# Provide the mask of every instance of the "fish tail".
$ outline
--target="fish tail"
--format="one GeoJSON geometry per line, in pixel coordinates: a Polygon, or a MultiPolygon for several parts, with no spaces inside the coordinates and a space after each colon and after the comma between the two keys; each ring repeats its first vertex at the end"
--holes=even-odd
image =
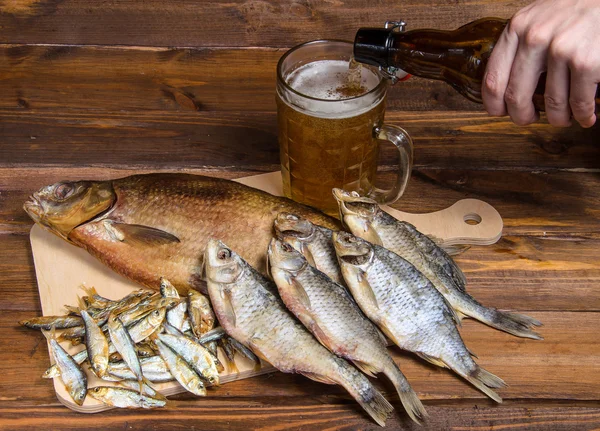
{"type": "Polygon", "coordinates": [[[543,340],[543,336],[532,330],[532,327],[542,325],[542,323],[535,319],[526,315],[518,313],[500,311],[496,309],[486,307],[479,303],[473,298],[469,296],[463,296],[464,302],[457,304],[453,304],[459,312],[482,322],[490,326],[519,337],[534,339],[539,340],[543,340]]]}
{"type": "Polygon", "coordinates": [[[420,421],[428,416],[428,415],[423,405],[417,395],[404,375],[397,365],[392,361],[392,363],[387,367],[383,371],[393,384],[397,391],[400,399],[407,413],[412,420],[420,425],[420,421]]]}
{"type": "Polygon", "coordinates": [[[339,362],[340,366],[341,377],[337,383],[344,387],[350,394],[374,420],[377,424],[383,427],[387,419],[393,410],[393,407],[375,387],[371,383],[365,376],[345,361],[339,362]]]}
{"type": "Polygon", "coordinates": [[[479,390],[498,403],[502,403],[502,398],[493,390],[490,388],[498,388],[505,387],[506,383],[502,379],[480,367],[476,365],[476,366],[470,373],[465,373],[457,372],[479,390]]]}

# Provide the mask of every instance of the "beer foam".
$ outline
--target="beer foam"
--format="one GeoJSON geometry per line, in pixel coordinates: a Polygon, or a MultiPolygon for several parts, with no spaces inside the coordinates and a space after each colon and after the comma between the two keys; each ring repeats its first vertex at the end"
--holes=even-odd
{"type": "Polygon", "coordinates": [[[304,65],[294,70],[287,78],[287,84],[301,94],[314,98],[325,100],[342,100],[360,96],[367,93],[377,86],[380,80],[378,76],[365,67],[360,67],[359,73],[349,68],[349,62],[345,60],[319,60],[304,65]]]}
{"type": "Polygon", "coordinates": [[[347,118],[362,114],[373,107],[373,103],[379,101],[377,97],[371,95],[364,97],[358,97],[365,95],[378,86],[381,80],[377,73],[365,66],[359,66],[359,69],[349,67],[349,60],[318,60],[301,66],[292,71],[286,78],[286,83],[297,92],[312,99],[290,94],[286,98],[288,103],[307,111],[312,115],[330,118],[347,118]]]}

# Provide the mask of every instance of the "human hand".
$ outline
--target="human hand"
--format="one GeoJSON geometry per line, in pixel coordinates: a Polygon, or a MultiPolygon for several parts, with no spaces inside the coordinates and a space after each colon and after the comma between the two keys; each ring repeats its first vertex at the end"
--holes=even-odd
{"type": "Polygon", "coordinates": [[[548,121],[555,126],[565,127],[571,125],[571,116],[583,127],[590,127],[596,122],[595,107],[595,96],[600,78],[600,0],[537,0],[517,12],[511,19],[494,48],[487,65],[482,88],[482,96],[485,109],[492,115],[501,116],[508,114],[516,125],[526,125],[538,120],[538,115],[532,103],[532,97],[541,74],[547,70],[546,87],[544,97],[548,121]]]}

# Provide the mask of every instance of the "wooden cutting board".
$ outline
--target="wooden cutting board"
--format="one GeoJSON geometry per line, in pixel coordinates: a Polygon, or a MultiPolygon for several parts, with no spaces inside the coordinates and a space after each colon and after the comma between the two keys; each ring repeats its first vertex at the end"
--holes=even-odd
{"type": "MultiPolygon", "coordinates": [[[[95,287],[99,294],[111,299],[118,299],[141,287],[137,284],[115,273],[81,248],[75,247],[35,224],[31,230],[30,237],[43,315],[59,315],[65,313],[64,305],[77,305],[79,296],[85,295],[80,286],[95,287]]],[[[425,214],[414,214],[404,213],[385,206],[383,208],[399,219],[409,221],[423,232],[443,239],[445,245],[468,244],[488,245],[494,243],[501,237],[502,227],[502,219],[496,210],[487,203],[473,199],[464,199],[444,210],[425,214]]],[[[63,404],[73,410],[85,413],[94,413],[107,410],[111,408],[87,396],[83,406],[78,406],[73,402],[60,379],[55,378],[54,385],[58,400],[63,404]]],[[[239,372],[235,373],[227,369],[220,375],[221,384],[274,371],[273,367],[264,362],[258,371],[254,371],[254,363],[237,355],[236,362],[239,372]]],[[[239,179],[237,181],[266,191],[276,195],[282,195],[281,176],[278,172],[239,179]]],[[[155,384],[156,389],[167,396],[185,391],[177,382],[155,384]]],[[[112,385],[95,377],[87,368],[88,386],[112,385]]],[[[84,347],[82,346],[71,347],[69,343],[61,343],[72,355],[84,347]]],[[[209,387],[207,397],[212,392],[209,387]]]]}

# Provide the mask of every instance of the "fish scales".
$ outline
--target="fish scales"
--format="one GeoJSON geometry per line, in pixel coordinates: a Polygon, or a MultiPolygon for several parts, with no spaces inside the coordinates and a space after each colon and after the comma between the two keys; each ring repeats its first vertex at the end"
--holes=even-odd
{"type": "Polygon", "coordinates": [[[219,321],[228,334],[251,349],[255,354],[283,372],[302,374],[314,380],[330,384],[338,384],[344,387],[379,424],[383,425],[392,407],[364,376],[342,359],[335,356],[318,342],[290,313],[278,297],[276,288],[273,283],[257,272],[221,242],[210,240],[206,250],[208,287],[212,304],[219,321]]]}
{"type": "Polygon", "coordinates": [[[183,173],[157,173],[133,176],[102,182],[87,181],[77,182],[64,182],[45,187],[33,195],[24,207],[33,220],[70,242],[85,249],[117,272],[149,288],[158,289],[161,276],[167,277],[182,294],[192,288],[205,291],[202,274],[202,253],[210,236],[220,238],[235,247],[250,264],[262,272],[266,269],[266,250],[273,233],[273,222],[279,212],[296,213],[320,225],[332,228],[338,227],[338,221],[316,210],[232,181],[183,173]]]}
{"type": "Polygon", "coordinates": [[[482,305],[466,291],[466,277],[451,257],[433,240],[419,231],[410,223],[396,219],[381,209],[374,200],[338,189],[334,189],[334,194],[339,205],[343,221],[353,234],[392,251],[408,261],[426,276],[461,316],[469,316],[497,329],[507,332],[516,336],[535,339],[543,339],[540,335],[531,329],[542,324],[538,321],[524,314],[502,311],[482,305]]]}
{"type": "Polygon", "coordinates": [[[491,389],[504,386],[504,381],[479,367],[472,358],[460,335],[456,326],[458,318],[447,302],[426,277],[407,261],[389,250],[369,243],[348,233],[334,233],[335,244],[344,277],[354,297],[362,310],[391,339],[401,348],[415,353],[433,364],[452,369],[494,400],[501,402],[501,398],[491,389]]]}
{"type": "Polygon", "coordinates": [[[268,252],[272,275],[277,285],[281,297],[285,304],[316,337],[322,344],[334,353],[351,361],[367,374],[371,375],[383,373],[388,376],[398,391],[399,396],[409,415],[416,422],[426,415],[425,409],[403,374],[388,353],[386,339],[373,323],[369,321],[356,304],[345,287],[333,281],[323,273],[308,264],[305,258],[291,246],[273,239],[268,252]]]}

